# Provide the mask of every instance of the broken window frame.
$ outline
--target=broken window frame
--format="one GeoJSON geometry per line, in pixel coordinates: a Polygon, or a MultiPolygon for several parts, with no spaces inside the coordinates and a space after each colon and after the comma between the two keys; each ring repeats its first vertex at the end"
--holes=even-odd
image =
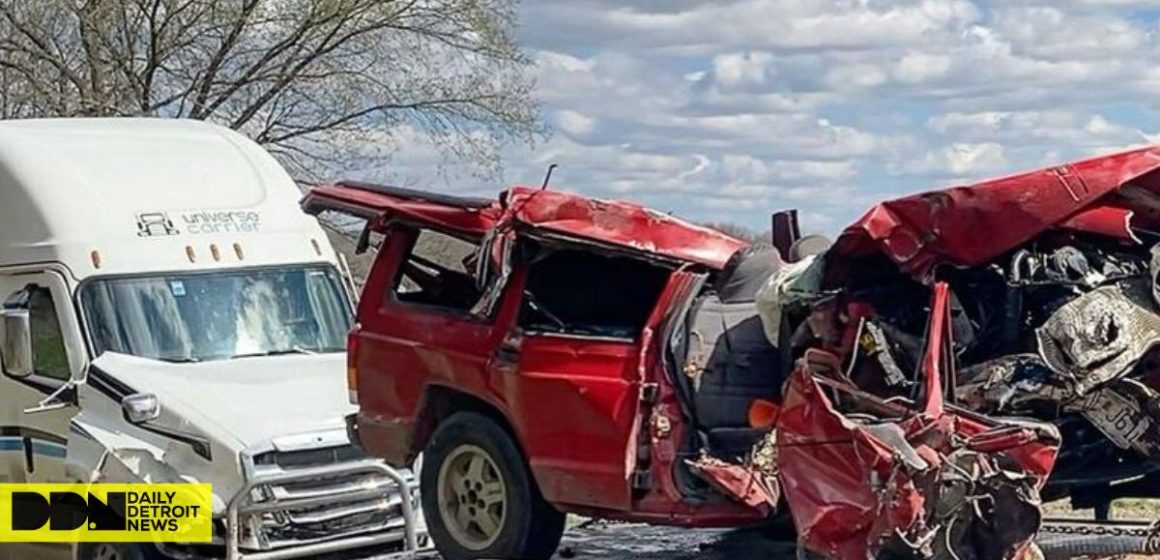
{"type": "Polygon", "coordinates": [[[418,223],[399,221],[393,221],[383,228],[385,238],[403,232],[410,231],[412,236],[403,255],[394,265],[395,269],[390,283],[385,291],[385,298],[389,304],[481,323],[490,323],[495,320],[496,305],[485,315],[477,314],[476,310],[485,295],[485,290],[472,305],[464,308],[403,300],[398,297],[398,292],[406,273],[405,266],[414,254],[415,249],[423,232],[427,231],[459,240],[476,246],[474,251],[477,255],[482,243],[467,238],[460,232],[418,223]]]}
{"type": "MultiPolygon", "coordinates": [[[[679,269],[674,262],[663,257],[642,252],[618,248],[582,239],[576,239],[536,230],[517,230],[511,235],[513,242],[506,253],[509,257],[516,252],[515,242],[521,239],[537,243],[547,251],[521,264],[528,273],[535,262],[556,251],[573,251],[592,254],[604,257],[628,259],[666,270],[670,279],[679,269]]],[[[607,342],[630,345],[638,344],[642,340],[643,330],[632,337],[571,332],[565,330],[557,331],[535,328],[524,325],[522,321],[523,309],[528,302],[526,273],[525,280],[520,297],[520,312],[517,316],[517,328],[523,333],[529,336],[547,336],[572,340],[607,342]]],[[[651,307],[654,311],[664,290],[663,282],[651,307]]]]}
{"type": "Polygon", "coordinates": [[[514,235],[506,229],[492,228],[486,233],[476,253],[476,266],[474,271],[476,286],[482,291],[482,296],[470,312],[474,316],[489,318],[494,316],[510,281],[513,270],[514,235]],[[494,263],[498,263],[498,274],[492,272],[494,263]]]}

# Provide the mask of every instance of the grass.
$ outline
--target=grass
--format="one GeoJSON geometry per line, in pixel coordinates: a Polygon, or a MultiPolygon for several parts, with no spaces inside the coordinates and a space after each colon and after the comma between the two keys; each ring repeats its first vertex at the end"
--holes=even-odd
{"type": "MultiPolygon", "coordinates": [[[[1143,519],[1143,521],[1153,521],[1160,518],[1160,500],[1124,499],[1111,504],[1111,519],[1143,519]]],[[[1091,519],[1095,517],[1095,511],[1088,509],[1072,509],[1071,504],[1066,500],[1062,500],[1048,504],[1043,509],[1049,517],[1071,517],[1091,519]]]]}
{"type": "MultiPolygon", "coordinates": [[[[1115,501],[1112,508],[1112,519],[1123,520],[1155,520],[1160,519],[1160,500],[1154,499],[1123,499],[1115,501]]],[[[1044,506],[1047,516],[1084,518],[1089,519],[1094,519],[1094,511],[1090,509],[1076,510],[1071,508],[1068,500],[1061,500],[1044,506]]]]}
{"type": "Polygon", "coordinates": [[[1130,499],[1124,499],[1116,502],[1113,507],[1113,512],[1114,518],[1131,519],[1142,519],[1155,520],[1160,519],[1160,500],[1130,499]]]}

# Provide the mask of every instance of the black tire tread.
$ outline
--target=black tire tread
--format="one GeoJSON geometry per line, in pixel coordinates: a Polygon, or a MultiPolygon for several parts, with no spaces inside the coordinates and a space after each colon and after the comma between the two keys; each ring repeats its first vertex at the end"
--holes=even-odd
{"type": "Polygon", "coordinates": [[[477,558],[504,560],[549,560],[558,547],[564,530],[565,516],[544,500],[531,474],[523,455],[506,430],[494,420],[485,415],[473,412],[456,412],[440,424],[426,447],[421,475],[422,497],[430,532],[437,548],[445,560],[473,560],[477,558]],[[445,528],[439,512],[437,482],[441,462],[455,447],[465,443],[475,444],[491,454],[509,489],[509,494],[518,504],[509,503],[507,520],[500,538],[488,549],[476,552],[457,546],[445,528]]]}

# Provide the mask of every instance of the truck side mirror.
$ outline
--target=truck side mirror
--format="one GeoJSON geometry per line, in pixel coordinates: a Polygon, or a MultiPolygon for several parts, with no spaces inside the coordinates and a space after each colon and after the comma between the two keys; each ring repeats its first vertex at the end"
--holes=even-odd
{"type": "Polygon", "coordinates": [[[25,308],[8,308],[0,312],[3,321],[4,333],[1,341],[3,370],[4,374],[16,378],[25,378],[31,376],[34,372],[33,353],[31,339],[31,326],[29,310],[25,308]]]}
{"type": "Polygon", "coordinates": [[[157,395],[146,393],[139,393],[124,397],[122,401],[122,409],[123,415],[126,421],[134,425],[144,424],[160,418],[161,408],[157,395]]]}

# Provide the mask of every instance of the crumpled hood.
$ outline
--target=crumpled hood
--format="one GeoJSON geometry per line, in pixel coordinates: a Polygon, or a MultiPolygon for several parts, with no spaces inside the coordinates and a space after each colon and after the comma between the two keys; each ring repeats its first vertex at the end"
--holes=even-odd
{"type": "MultiPolygon", "coordinates": [[[[1154,229],[1160,221],[1160,214],[1155,209],[1155,200],[1160,194],[1160,145],[1082,160],[1026,173],[964,186],[927,192],[877,204],[841,234],[827,256],[827,261],[837,265],[842,259],[880,253],[887,255],[904,272],[926,283],[932,282],[934,269],[943,263],[963,267],[978,266],[1015,248],[1050,228],[1072,229],[1132,239],[1131,225],[1154,229]]],[[[858,271],[836,268],[827,276],[854,274],[858,271]]]]}
{"type": "Polygon", "coordinates": [[[356,410],[348,400],[344,367],[346,354],[298,355],[247,358],[191,364],[174,364],[113,353],[106,353],[92,363],[94,376],[107,376],[136,393],[153,393],[158,397],[163,410],[187,421],[212,439],[239,450],[280,436],[338,429],[344,427],[344,416],[356,410]]]}

